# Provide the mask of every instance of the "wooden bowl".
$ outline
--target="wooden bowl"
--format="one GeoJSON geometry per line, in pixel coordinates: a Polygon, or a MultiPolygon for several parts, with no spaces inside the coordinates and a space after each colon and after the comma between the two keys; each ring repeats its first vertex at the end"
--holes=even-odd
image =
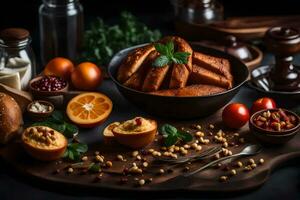
{"type": "Polygon", "coordinates": [[[155,126],[153,126],[154,128],[150,130],[143,132],[135,133],[131,134],[127,134],[116,132],[114,128],[112,131],[114,135],[115,137],[115,138],[119,143],[129,147],[133,149],[137,149],[142,148],[153,142],[155,138],[155,136],[157,132],[157,122],[153,120],[151,120],[151,123],[155,126]]]}
{"type": "Polygon", "coordinates": [[[283,110],[290,115],[296,116],[297,120],[297,124],[294,128],[286,130],[280,131],[281,132],[276,131],[266,130],[262,128],[257,126],[253,121],[253,119],[260,115],[264,112],[269,110],[272,111],[276,111],[279,109],[266,109],[257,112],[252,115],[249,121],[249,127],[252,134],[254,134],[257,139],[263,143],[268,144],[282,144],[287,142],[293,138],[300,130],[300,119],[298,115],[288,110],[284,109],[281,110],[283,110]]]}
{"type": "Polygon", "coordinates": [[[53,112],[55,107],[54,106],[51,102],[42,100],[38,100],[34,101],[29,104],[28,104],[27,108],[27,112],[28,114],[33,120],[38,121],[42,121],[50,116],[53,112]],[[35,103],[35,102],[39,102],[40,103],[51,107],[51,110],[46,112],[36,112],[30,111],[30,109],[31,105],[35,103]]]}
{"type": "Polygon", "coordinates": [[[32,87],[32,83],[37,81],[43,78],[45,76],[38,76],[34,78],[29,82],[29,88],[32,94],[35,98],[39,99],[47,97],[58,96],[66,94],[68,92],[69,84],[70,83],[66,82],[66,86],[63,89],[55,91],[39,91],[32,87]]]}

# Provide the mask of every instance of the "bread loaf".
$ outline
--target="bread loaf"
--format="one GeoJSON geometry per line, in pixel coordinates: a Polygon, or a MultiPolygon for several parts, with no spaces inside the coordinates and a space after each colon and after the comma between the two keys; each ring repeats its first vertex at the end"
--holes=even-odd
{"type": "Polygon", "coordinates": [[[0,93],[0,143],[4,144],[6,143],[12,138],[18,134],[19,130],[23,123],[22,114],[21,110],[19,106],[15,100],[10,96],[4,93],[0,93]]]}

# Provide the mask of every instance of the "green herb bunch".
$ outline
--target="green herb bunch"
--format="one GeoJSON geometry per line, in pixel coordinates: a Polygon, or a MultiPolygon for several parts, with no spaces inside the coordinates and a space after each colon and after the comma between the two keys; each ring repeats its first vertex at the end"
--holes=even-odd
{"type": "Polygon", "coordinates": [[[193,136],[190,134],[189,133],[178,130],[177,128],[169,124],[166,124],[161,127],[161,132],[164,138],[164,145],[168,147],[173,145],[180,141],[189,142],[193,140],[193,136]]]}
{"type": "Polygon", "coordinates": [[[98,18],[91,24],[89,29],[85,31],[84,40],[84,46],[83,59],[93,62],[99,65],[107,65],[110,60],[114,54],[123,49],[135,45],[149,42],[153,42],[157,40],[161,37],[161,33],[157,30],[152,30],[142,23],[137,20],[138,19],[128,12],[122,12],[119,24],[111,26],[104,23],[104,21],[100,18],[98,18]]]}

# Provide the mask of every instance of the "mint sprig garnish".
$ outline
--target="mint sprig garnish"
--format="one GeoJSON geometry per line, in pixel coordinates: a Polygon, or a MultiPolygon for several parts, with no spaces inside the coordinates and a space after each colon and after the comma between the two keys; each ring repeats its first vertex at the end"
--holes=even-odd
{"type": "Polygon", "coordinates": [[[79,161],[82,154],[87,152],[88,151],[88,147],[87,144],[82,143],[78,143],[70,142],[67,147],[66,151],[64,153],[63,157],[70,160],[75,161],[79,161]]]}
{"type": "Polygon", "coordinates": [[[161,127],[161,132],[164,138],[164,142],[167,147],[171,146],[175,144],[179,141],[189,142],[193,140],[193,136],[190,134],[186,132],[180,131],[175,127],[169,124],[166,124],[161,127]]]}
{"type": "Polygon", "coordinates": [[[191,54],[187,52],[174,52],[174,43],[171,41],[170,41],[165,44],[166,45],[159,43],[154,44],[156,51],[160,52],[160,56],[156,58],[154,62],[151,64],[156,67],[162,67],[168,64],[174,63],[177,64],[186,64],[188,61],[188,56],[192,55],[191,54]]]}

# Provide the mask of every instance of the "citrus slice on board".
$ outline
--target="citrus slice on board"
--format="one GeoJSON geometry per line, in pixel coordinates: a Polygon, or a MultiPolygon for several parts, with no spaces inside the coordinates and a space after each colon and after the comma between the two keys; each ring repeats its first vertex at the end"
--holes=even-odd
{"type": "Polygon", "coordinates": [[[94,92],[87,92],[89,93],[84,93],[77,96],[76,96],[70,100],[67,106],[67,110],[66,111],[67,115],[71,121],[79,126],[84,127],[93,127],[99,125],[105,121],[111,113],[113,105],[111,100],[105,95],[100,93],[94,92]]]}

